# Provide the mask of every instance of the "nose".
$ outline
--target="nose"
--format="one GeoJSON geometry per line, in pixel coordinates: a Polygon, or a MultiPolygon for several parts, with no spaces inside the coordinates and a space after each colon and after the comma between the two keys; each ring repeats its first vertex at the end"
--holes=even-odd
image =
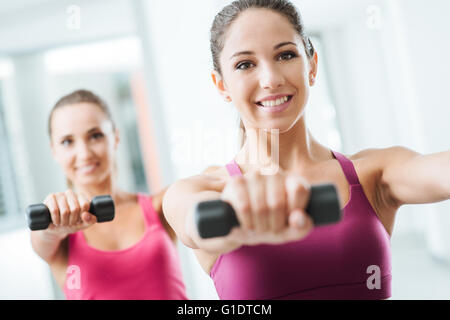
{"type": "Polygon", "coordinates": [[[88,144],[84,142],[79,142],[77,148],[77,157],[80,159],[84,159],[82,160],[89,159],[92,155],[93,153],[88,144]]]}
{"type": "Polygon", "coordinates": [[[284,85],[285,84],[285,80],[283,75],[280,70],[278,70],[276,66],[271,64],[266,64],[261,67],[260,76],[260,84],[261,88],[266,89],[275,89],[280,87],[284,85]]]}

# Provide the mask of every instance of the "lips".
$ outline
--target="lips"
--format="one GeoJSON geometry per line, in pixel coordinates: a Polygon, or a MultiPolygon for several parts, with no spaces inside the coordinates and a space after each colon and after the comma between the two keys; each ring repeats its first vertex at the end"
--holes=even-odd
{"type": "Polygon", "coordinates": [[[90,163],[92,164],[88,164],[79,166],[76,167],[76,171],[77,171],[82,174],[89,174],[93,172],[99,165],[99,163],[90,163]]]}
{"type": "Polygon", "coordinates": [[[288,98],[279,98],[274,101],[279,101],[274,104],[273,101],[275,100],[269,100],[269,102],[265,102],[259,103],[261,104],[256,103],[257,108],[262,111],[268,113],[279,113],[285,111],[289,106],[292,100],[292,96],[285,96],[288,98]]]}
{"type": "Polygon", "coordinates": [[[292,95],[286,94],[281,94],[279,95],[266,97],[256,102],[257,105],[263,107],[267,107],[267,108],[271,107],[275,107],[283,104],[290,100],[292,97],[292,95]]]}

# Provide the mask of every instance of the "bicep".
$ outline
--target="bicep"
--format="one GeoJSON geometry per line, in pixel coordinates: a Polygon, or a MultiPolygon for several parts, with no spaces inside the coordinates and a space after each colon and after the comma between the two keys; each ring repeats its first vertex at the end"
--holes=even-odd
{"type": "Polygon", "coordinates": [[[419,204],[436,202],[445,200],[445,191],[442,184],[442,174],[438,154],[424,155],[404,147],[395,147],[387,149],[390,152],[386,154],[384,158],[384,164],[381,185],[391,202],[399,206],[406,204],[419,204]]]}

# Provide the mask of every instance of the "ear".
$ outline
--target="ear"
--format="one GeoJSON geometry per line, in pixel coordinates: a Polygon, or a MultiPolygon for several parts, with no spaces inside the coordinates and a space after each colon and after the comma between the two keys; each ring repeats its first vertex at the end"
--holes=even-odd
{"type": "Polygon", "coordinates": [[[215,70],[213,70],[211,74],[212,78],[212,80],[219,93],[223,98],[226,102],[231,102],[231,98],[225,86],[225,84],[223,80],[223,77],[215,70]]]}
{"type": "Polygon", "coordinates": [[[310,86],[313,86],[315,83],[317,74],[318,66],[318,57],[317,52],[314,52],[314,56],[310,59],[309,60],[310,67],[309,74],[309,80],[310,86]]]}

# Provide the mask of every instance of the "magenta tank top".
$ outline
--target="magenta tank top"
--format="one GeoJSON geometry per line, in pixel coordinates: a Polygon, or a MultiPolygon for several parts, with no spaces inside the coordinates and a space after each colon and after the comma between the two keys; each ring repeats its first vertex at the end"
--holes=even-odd
{"type": "Polygon", "coordinates": [[[92,299],[99,300],[169,300],[187,299],[182,274],[179,258],[175,247],[160,221],[159,217],[152,204],[151,197],[138,193],[138,199],[145,222],[145,234],[138,243],[126,249],[114,251],[104,251],[90,246],[86,241],[82,231],[69,235],[69,250],[68,265],[64,290],[65,295],[68,300],[92,299]]]}
{"type": "MultiPolygon", "coordinates": [[[[363,191],[352,162],[339,152],[331,151],[341,166],[350,186],[350,199],[342,210],[342,220],[336,224],[316,227],[308,236],[301,240],[279,245],[265,245],[243,246],[234,251],[220,255],[210,272],[220,299],[232,300],[275,299],[385,299],[391,297],[391,266],[390,237],[369,202],[363,191]]],[[[243,175],[234,160],[225,166],[230,175],[243,175]]]]}

